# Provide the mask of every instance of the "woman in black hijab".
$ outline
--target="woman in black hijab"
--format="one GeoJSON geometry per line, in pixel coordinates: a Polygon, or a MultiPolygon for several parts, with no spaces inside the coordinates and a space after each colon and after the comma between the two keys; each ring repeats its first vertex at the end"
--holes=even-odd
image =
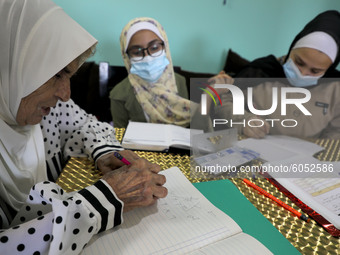
{"type": "MultiPolygon", "coordinates": [[[[340,13],[335,10],[330,10],[322,13],[318,15],[306,25],[300,33],[296,36],[291,44],[287,55],[277,59],[274,55],[270,55],[265,57],[259,58],[253,61],[247,65],[241,70],[235,76],[244,78],[248,77],[251,78],[258,77],[262,78],[266,77],[277,78],[285,78],[286,76],[283,68],[283,64],[288,60],[291,52],[294,47],[299,40],[307,35],[317,31],[326,33],[332,37],[339,48],[340,42],[340,13]]],[[[323,78],[336,77],[340,77],[340,72],[336,70],[336,68],[340,61],[340,55],[338,50],[336,57],[331,65],[327,70],[323,76],[323,78]]]]}
{"type": "MultiPolygon", "coordinates": [[[[340,139],[340,87],[335,78],[340,77],[340,72],[336,70],[340,60],[339,52],[340,38],[340,12],[331,9],[318,15],[303,28],[293,41],[286,56],[278,58],[272,55],[254,60],[235,75],[235,84],[242,89],[252,87],[252,103],[256,110],[268,110],[273,106],[273,88],[277,87],[279,94],[281,89],[294,87],[306,89],[299,91],[310,92],[311,98],[306,97],[306,102],[302,105],[309,111],[310,116],[293,104],[286,107],[286,115],[282,114],[279,103],[276,110],[270,114],[260,117],[246,111],[244,115],[232,115],[232,105],[233,99],[230,94],[223,98],[223,106],[215,108],[215,117],[231,120],[235,123],[246,123],[242,125],[236,125],[240,133],[252,138],[262,138],[268,134],[277,134],[304,137],[327,138],[340,139]],[[292,120],[289,127],[281,122],[287,119],[292,120]],[[243,78],[266,78],[260,80],[243,78]],[[267,121],[274,118],[276,121],[267,121]],[[321,78],[334,78],[332,79],[319,79],[321,78]]],[[[289,93],[290,98],[301,98],[301,93],[289,93]]],[[[299,89],[288,89],[294,91],[299,89]]]]}

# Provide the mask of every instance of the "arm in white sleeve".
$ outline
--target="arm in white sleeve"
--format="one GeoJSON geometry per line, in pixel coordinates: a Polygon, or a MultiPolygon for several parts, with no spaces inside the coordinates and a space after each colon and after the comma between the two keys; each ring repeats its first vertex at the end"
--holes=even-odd
{"type": "Polygon", "coordinates": [[[122,220],[123,202],[118,199],[110,186],[105,181],[101,180],[96,183],[72,195],[66,193],[57,184],[50,182],[37,183],[32,189],[25,204],[16,216],[12,223],[10,228],[2,229],[0,235],[0,254],[18,254],[20,251],[23,254],[79,254],[90,240],[93,235],[121,224],[122,220]]]}
{"type": "Polygon", "coordinates": [[[98,121],[95,116],[88,114],[78,106],[71,100],[64,102],[58,102],[56,107],[52,109],[50,114],[44,117],[41,125],[45,141],[46,154],[52,153],[51,150],[56,152],[62,150],[64,158],[73,157],[86,157],[91,158],[96,161],[101,156],[112,151],[123,150],[116,138],[114,128],[108,123],[98,121]]]}

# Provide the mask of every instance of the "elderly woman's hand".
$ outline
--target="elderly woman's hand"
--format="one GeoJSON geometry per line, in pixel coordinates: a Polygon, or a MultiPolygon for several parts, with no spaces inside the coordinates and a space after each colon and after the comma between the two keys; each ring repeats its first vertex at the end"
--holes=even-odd
{"type": "Polygon", "coordinates": [[[103,179],[110,185],[117,195],[124,203],[124,212],[131,210],[135,208],[148,206],[154,204],[158,198],[163,198],[167,196],[168,190],[163,186],[167,180],[164,175],[159,174],[160,166],[150,163],[143,159],[138,159],[130,164],[132,165],[124,166],[114,171],[110,171],[103,176],[103,179]]]}
{"type": "MultiPolygon", "coordinates": [[[[97,168],[104,174],[108,172],[116,169],[120,167],[124,166],[124,163],[120,160],[114,156],[114,152],[112,152],[102,156],[97,160],[96,165],[97,163],[97,168]]],[[[119,154],[129,161],[131,163],[141,158],[138,155],[132,151],[128,150],[124,150],[119,152],[119,154]]]]}

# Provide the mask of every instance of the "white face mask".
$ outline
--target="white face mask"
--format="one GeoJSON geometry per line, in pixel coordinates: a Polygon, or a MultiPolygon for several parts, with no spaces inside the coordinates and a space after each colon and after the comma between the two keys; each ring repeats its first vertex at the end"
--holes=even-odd
{"type": "Polygon", "coordinates": [[[151,83],[154,83],[160,78],[169,62],[169,61],[166,57],[164,50],[163,52],[160,56],[156,57],[146,56],[140,61],[135,61],[132,57],[131,62],[131,66],[130,73],[136,74],[137,75],[143,79],[151,83]]]}
{"type": "Polygon", "coordinates": [[[287,62],[283,65],[283,67],[286,77],[290,83],[292,85],[296,87],[307,87],[312,86],[317,84],[319,78],[320,78],[325,74],[323,74],[319,76],[306,76],[302,75],[299,69],[291,58],[289,58],[287,62]]]}

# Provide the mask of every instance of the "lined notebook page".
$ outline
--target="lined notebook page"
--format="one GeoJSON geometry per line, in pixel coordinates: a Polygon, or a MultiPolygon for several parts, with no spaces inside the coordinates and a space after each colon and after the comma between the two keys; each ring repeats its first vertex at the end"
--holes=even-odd
{"type": "Polygon", "coordinates": [[[257,240],[251,236],[245,233],[241,233],[236,235],[229,238],[224,239],[212,244],[199,249],[188,254],[189,255],[212,255],[210,254],[219,255],[249,255],[249,254],[254,255],[271,255],[272,253],[261,243],[257,240]]]}
{"type": "Polygon", "coordinates": [[[122,254],[181,254],[193,251],[200,248],[217,241],[242,232],[240,228],[232,219],[209,202],[187,179],[177,167],[174,167],[161,172],[166,176],[167,180],[166,186],[169,192],[167,197],[158,201],[157,204],[146,208],[140,208],[124,214],[124,223],[118,228],[113,230],[109,230],[96,236],[82,253],[87,255],[122,254]]]}

